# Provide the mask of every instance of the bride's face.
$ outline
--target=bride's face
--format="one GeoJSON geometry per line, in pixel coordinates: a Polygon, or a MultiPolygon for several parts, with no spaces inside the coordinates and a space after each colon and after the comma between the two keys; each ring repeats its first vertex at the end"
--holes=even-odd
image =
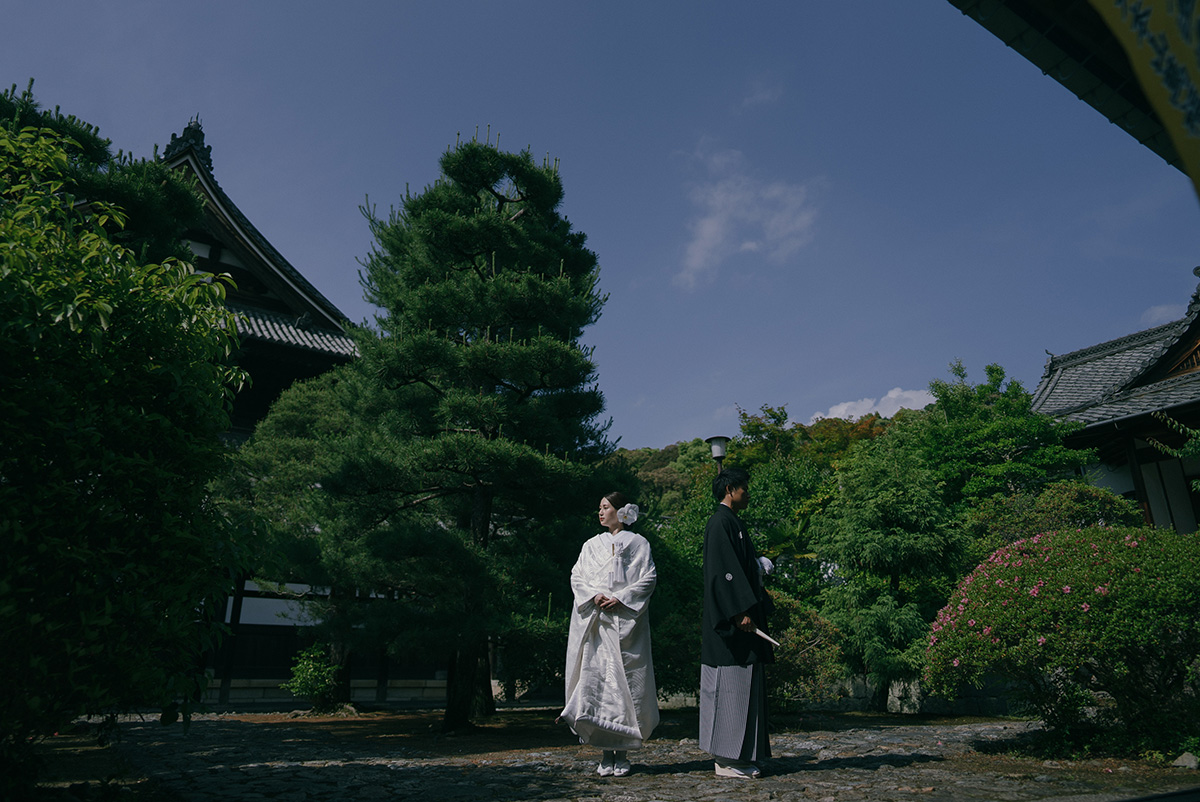
{"type": "Polygon", "coordinates": [[[607,498],[602,498],[600,502],[598,514],[600,524],[607,530],[611,531],[621,526],[618,520],[617,511],[608,500],[607,498]]]}

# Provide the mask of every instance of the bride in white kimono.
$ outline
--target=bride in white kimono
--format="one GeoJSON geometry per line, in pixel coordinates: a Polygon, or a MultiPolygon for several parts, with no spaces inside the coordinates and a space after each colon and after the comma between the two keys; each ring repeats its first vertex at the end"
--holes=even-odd
{"type": "Polygon", "coordinates": [[[566,704],[560,716],[584,742],[602,749],[602,758],[596,772],[602,776],[625,776],[631,770],[626,751],[639,748],[660,721],[652,660],[647,605],[656,585],[656,572],[649,544],[645,538],[624,528],[635,521],[639,510],[619,493],[611,493],[600,501],[599,522],[608,530],[586,541],[571,574],[574,603],[571,616],[566,665],[566,704]]]}

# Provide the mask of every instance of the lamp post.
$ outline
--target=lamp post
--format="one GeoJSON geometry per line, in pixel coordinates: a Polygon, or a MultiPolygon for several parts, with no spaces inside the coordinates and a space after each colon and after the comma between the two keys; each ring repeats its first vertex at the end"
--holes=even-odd
{"type": "Polygon", "coordinates": [[[730,438],[725,436],[711,436],[704,441],[709,444],[711,449],[712,457],[718,466],[718,473],[722,468],[722,462],[726,455],[726,446],[730,438]]]}

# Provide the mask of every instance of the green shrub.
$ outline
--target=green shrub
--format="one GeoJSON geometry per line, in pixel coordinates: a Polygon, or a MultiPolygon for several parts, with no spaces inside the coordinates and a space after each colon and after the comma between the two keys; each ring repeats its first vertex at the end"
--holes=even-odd
{"type": "Polygon", "coordinates": [[[506,702],[514,702],[527,691],[540,688],[562,688],[570,619],[565,615],[548,612],[545,616],[532,616],[514,621],[513,626],[499,638],[498,660],[493,675],[500,683],[503,697],[506,702]]]}
{"type": "Polygon", "coordinates": [[[1033,708],[1052,731],[1072,737],[1105,731],[1105,748],[1173,748],[1200,731],[1200,703],[1196,691],[1200,625],[1195,613],[1200,603],[1200,538],[1163,529],[1093,527],[1040,534],[999,549],[960,583],[932,626],[925,679],[929,690],[949,696],[963,683],[980,684],[986,674],[997,674],[1015,682],[1033,708]],[[1123,745],[1112,740],[1113,730],[1127,735],[1123,745]]]}
{"type": "Polygon", "coordinates": [[[1003,545],[1048,531],[1071,530],[1091,526],[1140,526],[1143,519],[1142,513],[1135,503],[1103,488],[1090,485],[1078,478],[1049,483],[1035,492],[1021,492],[1011,495],[998,495],[980,502],[968,512],[965,523],[971,540],[972,563],[980,561],[1003,545]]]}
{"type": "Polygon", "coordinates": [[[846,673],[837,643],[838,633],[834,627],[809,606],[781,591],[773,591],[772,596],[775,606],[771,629],[780,645],[775,651],[776,663],[770,666],[768,688],[773,706],[788,711],[800,703],[827,700],[838,682],[846,673]]]}
{"type": "Polygon", "coordinates": [[[328,646],[323,644],[314,644],[298,654],[292,669],[292,678],[279,686],[297,697],[306,699],[311,702],[313,712],[319,713],[332,711],[337,708],[336,695],[337,682],[336,678],[337,668],[330,659],[328,646]]]}

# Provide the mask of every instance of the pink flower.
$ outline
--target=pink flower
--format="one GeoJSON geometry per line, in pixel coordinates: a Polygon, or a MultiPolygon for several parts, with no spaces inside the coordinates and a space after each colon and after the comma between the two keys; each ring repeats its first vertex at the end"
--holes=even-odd
{"type": "Polygon", "coordinates": [[[983,630],[983,634],[986,635],[990,634],[992,630],[992,626],[985,626],[983,630]]]}
{"type": "Polygon", "coordinates": [[[1071,588],[1069,585],[1063,587],[1062,591],[1064,594],[1068,594],[1071,592],[1071,588]]]}
{"type": "Polygon", "coordinates": [[[975,625],[975,621],[974,619],[970,619],[968,622],[969,626],[974,627],[975,625]]]}
{"type": "Polygon", "coordinates": [[[1029,590],[1029,595],[1033,596],[1034,597],[1038,596],[1038,587],[1036,586],[1029,590]]]}
{"type": "Polygon", "coordinates": [[[955,667],[959,666],[960,662],[958,658],[954,658],[951,664],[955,667]]]}
{"type": "Polygon", "coordinates": [[[1090,605],[1086,602],[1081,605],[1082,610],[1086,612],[1090,609],[1090,605]]]}
{"type": "Polygon", "coordinates": [[[1037,643],[1039,646],[1044,645],[1045,641],[1046,643],[1046,637],[1042,636],[1038,638],[1037,643]]]}

